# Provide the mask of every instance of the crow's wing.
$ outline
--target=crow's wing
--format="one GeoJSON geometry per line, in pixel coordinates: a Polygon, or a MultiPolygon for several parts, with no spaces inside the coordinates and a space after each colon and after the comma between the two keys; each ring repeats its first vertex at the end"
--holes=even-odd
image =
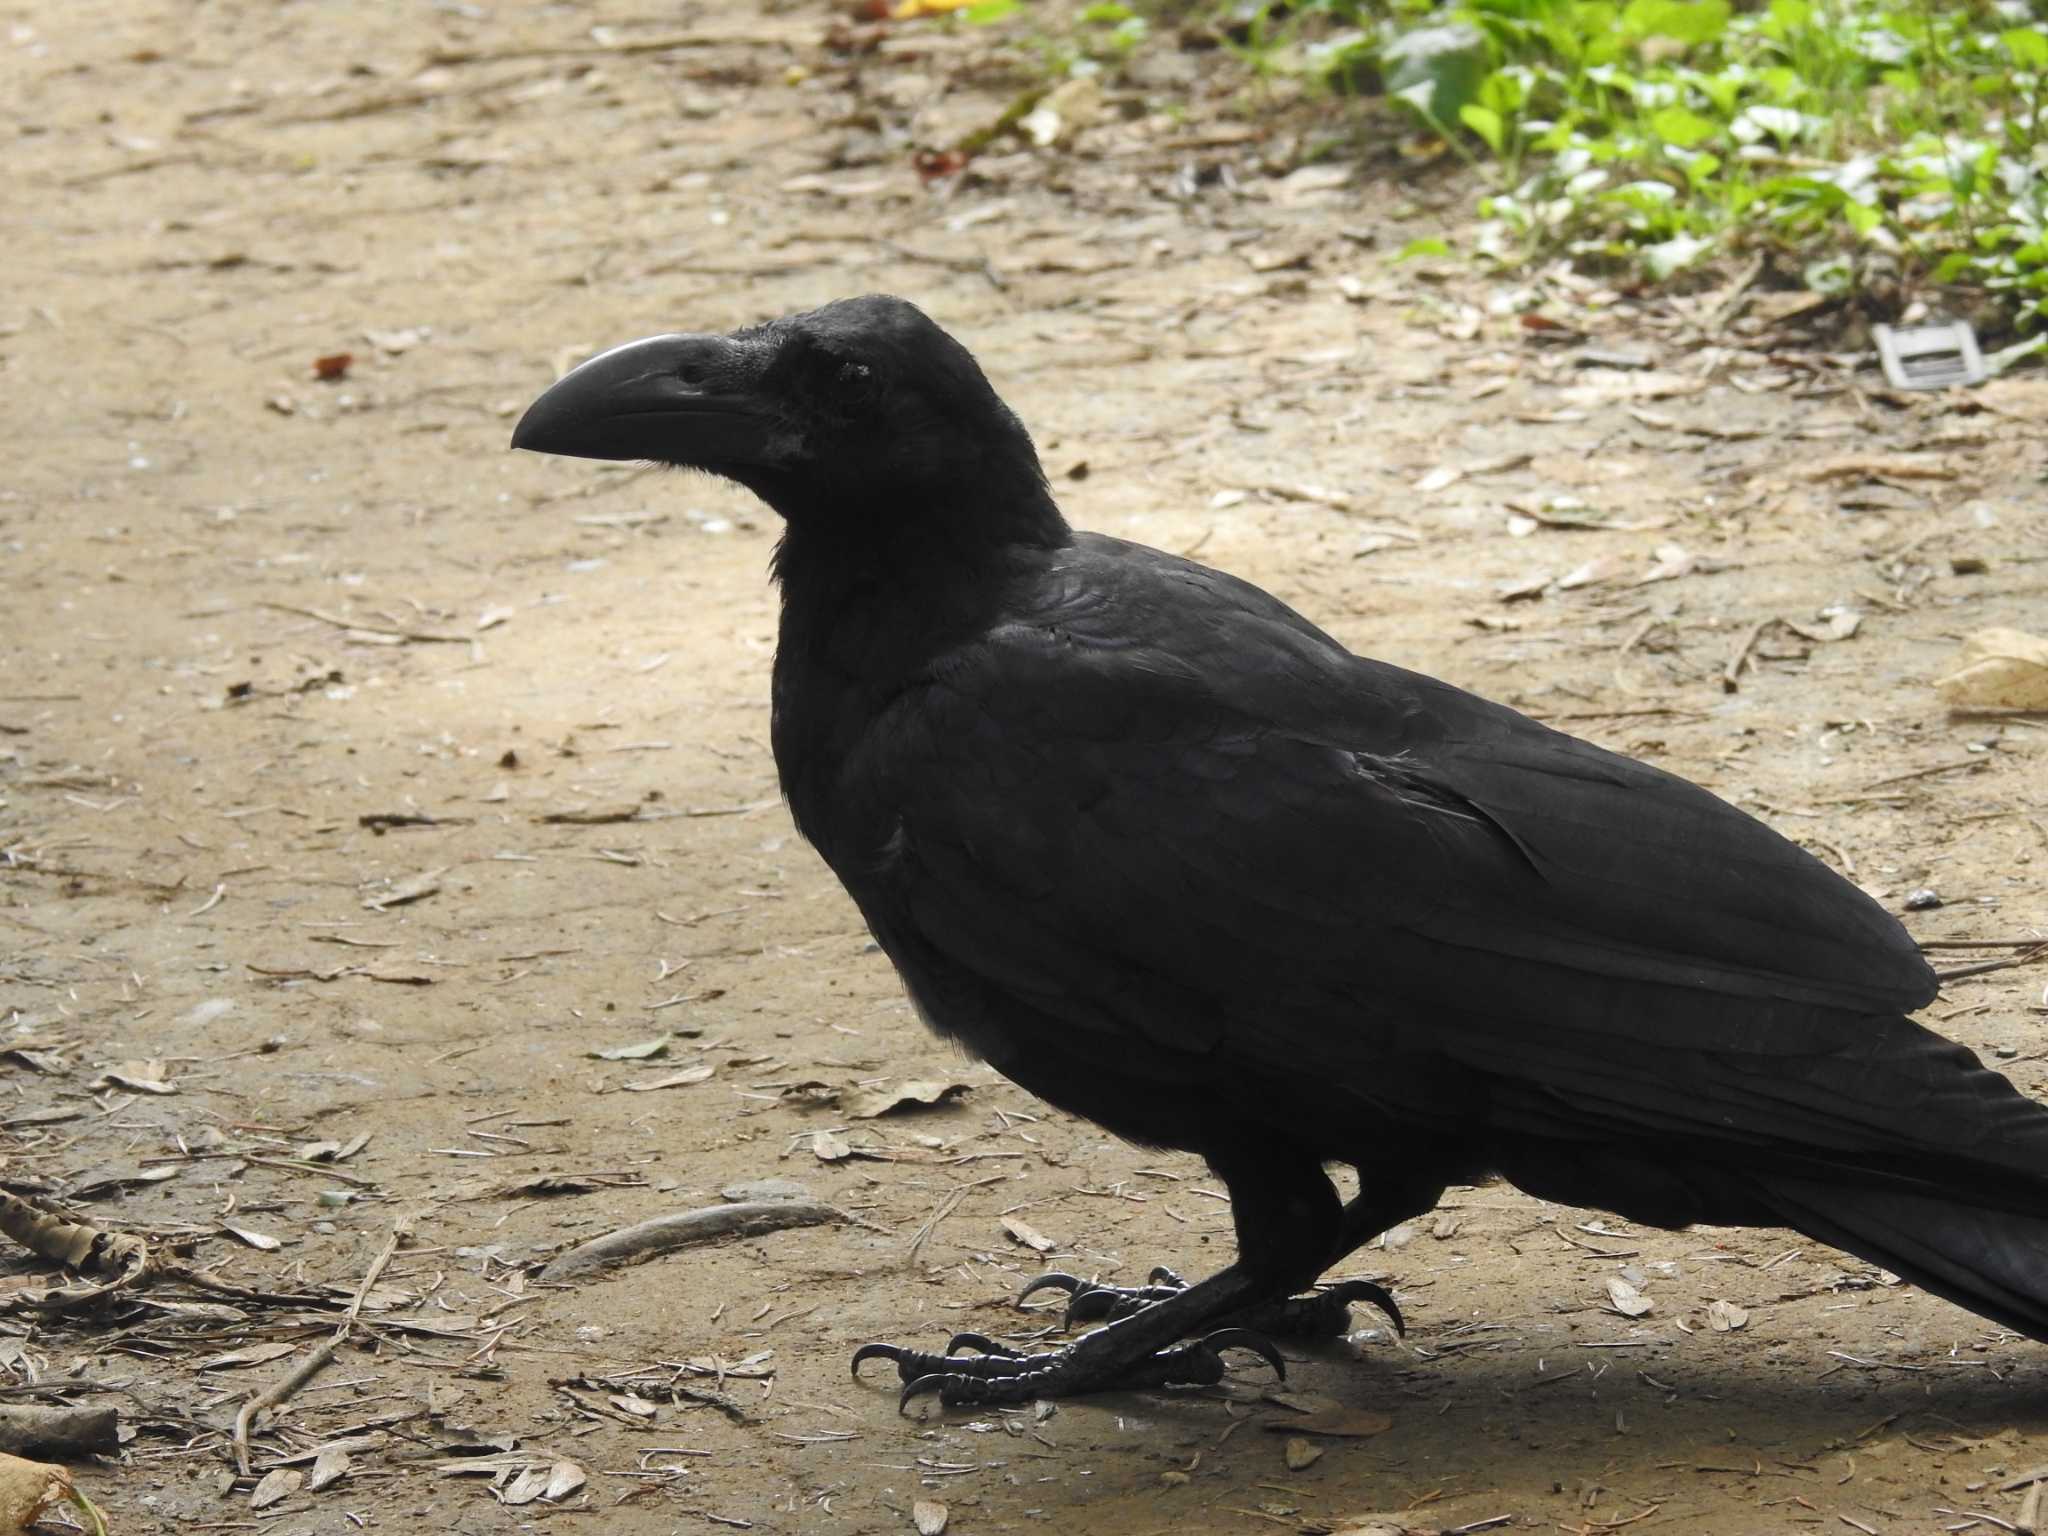
{"type": "Polygon", "coordinates": [[[1036,584],[1028,610],[938,663],[881,718],[847,778],[893,812],[892,835],[852,886],[888,941],[902,935],[1075,1029],[1131,1032],[1160,1049],[1361,1079],[1392,1053],[1439,1053],[1470,1067],[1571,1095],[1592,1119],[1641,1122],[1670,1115],[1739,1135],[1774,1096],[1825,1115],[1798,1086],[1765,1082],[1788,1060],[1855,1049],[1874,1015],[1893,1017],[1932,998],[1934,977],[1901,927],[1865,896],[1779,835],[1696,787],[1422,676],[1356,658],[1266,594],[1199,566],[1092,539],[1036,584]]]}

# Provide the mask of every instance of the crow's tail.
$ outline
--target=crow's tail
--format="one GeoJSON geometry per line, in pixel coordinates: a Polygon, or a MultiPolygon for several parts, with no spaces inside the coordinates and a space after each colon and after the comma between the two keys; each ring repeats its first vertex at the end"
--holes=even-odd
{"type": "Polygon", "coordinates": [[[1857,1187],[1819,1179],[1767,1176],[1756,1182],[1761,1196],[1787,1226],[1885,1268],[1985,1318],[2039,1340],[2048,1341],[2048,1196],[2040,1214],[2021,1213],[1998,1205],[1973,1205],[1970,1187],[1962,1183],[1941,1194],[1877,1187],[1857,1187]]]}

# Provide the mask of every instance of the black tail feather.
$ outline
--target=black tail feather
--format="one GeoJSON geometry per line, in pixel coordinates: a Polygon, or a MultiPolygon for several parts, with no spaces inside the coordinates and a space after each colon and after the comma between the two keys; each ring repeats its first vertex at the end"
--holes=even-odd
{"type": "Polygon", "coordinates": [[[2000,1207],[1971,1205],[1967,1187],[1941,1195],[1879,1187],[1861,1187],[1791,1177],[1758,1179],[1759,1193],[1788,1227],[1874,1263],[1993,1322],[2039,1340],[2048,1341],[2048,1201],[2040,1214],[2020,1214],[2000,1207]]]}

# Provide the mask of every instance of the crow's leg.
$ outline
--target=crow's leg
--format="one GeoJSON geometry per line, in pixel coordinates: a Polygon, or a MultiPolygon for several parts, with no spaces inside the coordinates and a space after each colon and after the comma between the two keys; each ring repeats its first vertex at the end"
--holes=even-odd
{"type": "Polygon", "coordinates": [[[1256,1351],[1284,1375],[1284,1364],[1269,1342],[1250,1331],[1217,1323],[1306,1286],[1320,1273],[1344,1219],[1333,1188],[1314,1158],[1283,1150],[1247,1149],[1209,1159],[1230,1190],[1239,1252],[1235,1263],[1202,1281],[1174,1289],[1135,1313],[1085,1335],[1062,1349],[1032,1355],[1011,1351],[979,1335],[957,1335],[944,1355],[884,1344],[867,1344],[855,1353],[854,1369],[872,1357],[892,1360],[905,1386],[899,1404],[932,1392],[946,1405],[995,1405],[1108,1390],[1217,1382],[1224,1373],[1219,1351],[1236,1347],[1256,1351]],[[969,1358],[951,1354],[956,1347],[983,1351],[969,1358]]]}
{"type": "MultiPolygon", "coordinates": [[[[1386,1315],[1398,1333],[1406,1327],[1392,1292],[1370,1281],[1355,1280],[1309,1294],[1274,1299],[1225,1318],[1224,1325],[1274,1337],[1312,1339],[1336,1337],[1350,1330],[1350,1304],[1365,1301],[1386,1315]]],[[[1331,1267],[1384,1231],[1431,1209],[1443,1195],[1443,1184],[1425,1177],[1402,1180],[1380,1179],[1342,1208],[1325,1268],[1331,1267]]],[[[1041,1289],[1059,1289],[1069,1294],[1064,1323],[1110,1322],[1127,1317],[1178,1294],[1188,1282],[1164,1266],[1153,1269],[1144,1287],[1111,1286],[1056,1271],[1033,1279],[1018,1296],[1019,1304],[1041,1289]]]]}

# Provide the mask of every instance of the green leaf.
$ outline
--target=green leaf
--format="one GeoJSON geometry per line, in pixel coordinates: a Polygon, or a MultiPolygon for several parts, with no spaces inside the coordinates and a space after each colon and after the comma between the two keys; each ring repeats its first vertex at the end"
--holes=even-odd
{"type": "Polygon", "coordinates": [[[1812,8],[1807,0],[1772,0],[1769,9],[1769,34],[1782,39],[1806,28],[1812,21],[1812,8]]]}
{"type": "Polygon", "coordinates": [[[2019,27],[2000,33],[2000,39],[2018,66],[2024,69],[2037,70],[2048,66],[2048,32],[2039,27],[2019,27]]]}
{"type": "Polygon", "coordinates": [[[1621,15],[1621,30],[1631,38],[1662,37],[1675,39],[1688,45],[1699,45],[1715,41],[1726,31],[1731,15],[1729,0],[1631,0],[1621,15]]]}
{"type": "Polygon", "coordinates": [[[1733,117],[1738,107],[1742,85],[1741,80],[1732,74],[1703,74],[1694,78],[1692,82],[1723,117],[1733,117]]]}
{"type": "Polygon", "coordinates": [[[961,13],[969,24],[979,26],[992,24],[1008,17],[1019,9],[1019,0],[981,0],[961,13]]]}
{"type": "Polygon", "coordinates": [[[1685,107],[1674,104],[1659,109],[1649,117],[1649,126],[1656,135],[1667,143],[1688,149],[1716,135],[1720,129],[1720,124],[1685,107]]]}
{"type": "Polygon", "coordinates": [[[1449,243],[1439,237],[1421,237],[1407,243],[1394,258],[1398,262],[1425,257],[1450,257],[1453,253],[1449,243]]]}
{"type": "Polygon", "coordinates": [[[1467,103],[1459,109],[1459,117],[1465,126],[1486,142],[1489,148],[1497,155],[1501,154],[1504,137],[1504,123],[1499,113],[1475,103],[1467,103]]]}
{"type": "Polygon", "coordinates": [[[1487,64],[1485,35],[1467,24],[1423,27],[1396,37],[1384,47],[1381,57],[1389,94],[1407,101],[1434,124],[1456,122],[1461,108],[1477,98],[1487,64]]]}
{"type": "Polygon", "coordinates": [[[1481,84],[1478,95],[1478,103],[1505,118],[1516,113],[1527,104],[1529,97],[1529,72],[1518,67],[1494,71],[1481,84]]]}

